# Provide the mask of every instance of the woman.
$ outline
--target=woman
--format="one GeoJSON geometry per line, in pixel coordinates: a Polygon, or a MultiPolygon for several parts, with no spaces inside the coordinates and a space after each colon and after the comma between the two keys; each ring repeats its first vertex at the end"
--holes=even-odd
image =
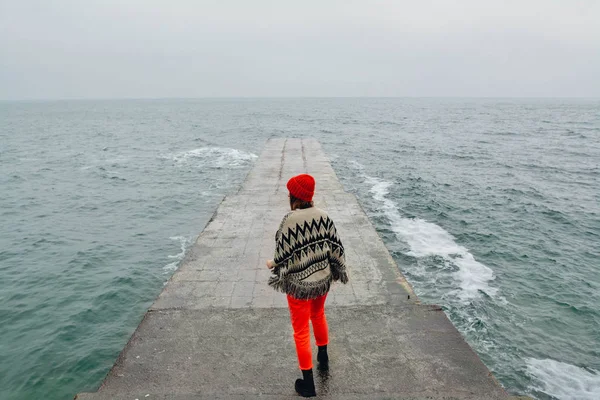
{"type": "Polygon", "coordinates": [[[343,245],[338,236],[334,223],[323,210],[315,207],[312,201],[315,187],[315,179],[307,174],[301,174],[290,179],[287,184],[289,195],[291,211],[284,217],[276,234],[276,247],[274,259],[267,261],[267,267],[273,270],[268,284],[275,289],[287,294],[288,302],[299,364],[303,377],[295,381],[295,389],[303,398],[316,396],[312,370],[313,365],[310,340],[309,321],[312,321],[314,335],[317,343],[319,369],[328,369],[328,361],[327,347],[328,341],[328,328],[324,310],[324,306],[327,294],[333,281],[348,282],[343,245]]]}

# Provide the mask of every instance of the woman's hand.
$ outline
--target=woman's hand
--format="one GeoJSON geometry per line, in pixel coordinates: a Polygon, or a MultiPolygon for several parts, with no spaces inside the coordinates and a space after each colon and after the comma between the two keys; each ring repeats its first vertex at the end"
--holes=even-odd
{"type": "Polygon", "coordinates": [[[267,268],[272,269],[275,265],[276,264],[272,261],[274,260],[267,260],[266,264],[267,266],[267,268]]]}

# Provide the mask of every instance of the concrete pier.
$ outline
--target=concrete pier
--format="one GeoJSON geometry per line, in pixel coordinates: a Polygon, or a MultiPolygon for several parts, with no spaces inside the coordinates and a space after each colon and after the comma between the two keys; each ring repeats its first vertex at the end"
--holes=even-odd
{"type": "Polygon", "coordinates": [[[345,247],[350,280],[348,285],[335,284],[328,297],[326,309],[330,330],[330,370],[328,374],[315,374],[318,396],[335,399],[505,399],[509,397],[437,305],[421,305],[353,194],[345,193],[318,141],[303,139],[274,139],[269,141],[239,191],[226,197],[158,298],[148,311],[97,392],[79,394],[76,399],[240,399],[244,398],[297,399],[293,386],[294,380],[300,377],[285,296],[266,286],[269,273],[264,261],[273,258],[275,232],[282,217],[289,208],[285,184],[291,176],[307,171],[317,179],[315,205],[326,210],[335,222],[345,247]]]}

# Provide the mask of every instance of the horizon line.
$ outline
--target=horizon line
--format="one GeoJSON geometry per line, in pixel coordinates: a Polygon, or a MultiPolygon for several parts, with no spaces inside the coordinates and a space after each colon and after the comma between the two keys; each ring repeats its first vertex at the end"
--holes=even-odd
{"type": "Polygon", "coordinates": [[[599,100],[600,96],[199,96],[197,97],[84,97],[62,98],[28,98],[0,99],[0,102],[53,102],[76,101],[146,101],[169,100],[256,100],[280,99],[284,100],[299,99],[541,99],[539,100],[560,99],[599,100]]]}

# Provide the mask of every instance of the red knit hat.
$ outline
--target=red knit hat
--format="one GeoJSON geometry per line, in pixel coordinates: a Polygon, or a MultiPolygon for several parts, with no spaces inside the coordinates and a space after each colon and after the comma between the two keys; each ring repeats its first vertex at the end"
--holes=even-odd
{"type": "Polygon", "coordinates": [[[313,197],[315,188],[315,182],[314,178],[310,175],[306,174],[301,174],[291,178],[287,183],[287,188],[291,195],[301,200],[311,202],[313,197]]]}

